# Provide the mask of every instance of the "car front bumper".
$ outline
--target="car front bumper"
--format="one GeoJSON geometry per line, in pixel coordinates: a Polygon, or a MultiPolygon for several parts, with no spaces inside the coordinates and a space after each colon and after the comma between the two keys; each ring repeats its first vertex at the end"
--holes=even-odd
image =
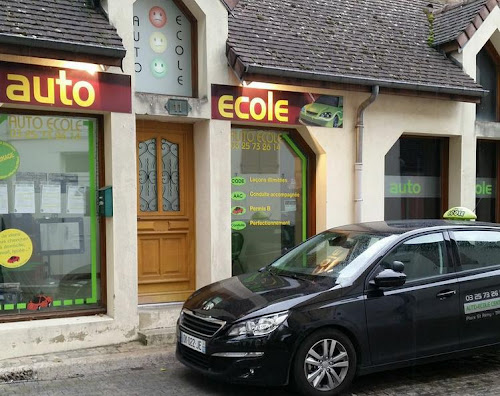
{"type": "Polygon", "coordinates": [[[289,343],[291,339],[289,330],[284,326],[275,333],[262,337],[233,339],[225,337],[205,339],[206,343],[206,353],[202,353],[182,345],[178,336],[176,348],[176,357],[181,363],[205,375],[219,379],[226,382],[268,386],[280,386],[288,384],[288,377],[293,347],[289,343]],[[244,353],[263,354],[260,356],[234,357],[234,353],[244,353]],[[229,353],[232,357],[218,356],[222,353],[229,353]]]}

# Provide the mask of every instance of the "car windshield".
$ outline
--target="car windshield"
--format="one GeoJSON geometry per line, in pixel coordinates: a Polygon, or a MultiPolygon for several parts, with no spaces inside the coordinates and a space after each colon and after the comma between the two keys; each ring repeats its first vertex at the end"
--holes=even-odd
{"type": "Polygon", "coordinates": [[[323,95],[321,96],[319,96],[318,99],[315,100],[315,103],[323,104],[335,107],[338,107],[339,105],[339,97],[323,95]]]}
{"type": "Polygon", "coordinates": [[[291,274],[313,276],[318,276],[338,278],[342,271],[348,273],[352,272],[354,268],[348,268],[351,266],[359,267],[354,262],[359,257],[368,258],[365,253],[377,252],[380,248],[378,245],[385,245],[385,243],[378,243],[385,239],[391,239],[390,235],[359,232],[344,231],[340,232],[325,232],[310,239],[277,260],[268,267],[268,269],[278,274],[291,274]]]}

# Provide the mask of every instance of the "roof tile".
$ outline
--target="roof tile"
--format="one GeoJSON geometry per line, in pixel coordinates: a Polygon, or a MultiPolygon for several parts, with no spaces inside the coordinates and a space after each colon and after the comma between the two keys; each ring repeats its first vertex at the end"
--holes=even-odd
{"type": "Polygon", "coordinates": [[[228,44],[246,65],[290,71],[313,71],[319,75],[364,80],[371,80],[436,87],[436,91],[443,87],[481,91],[481,87],[446,56],[428,45],[429,27],[427,18],[422,9],[430,3],[425,0],[312,0],[305,2],[301,0],[240,0],[229,19],[229,33],[228,44]]]}
{"type": "Polygon", "coordinates": [[[114,27],[109,22],[104,14],[97,9],[88,6],[85,0],[0,0],[0,43],[7,38],[17,37],[32,37],[34,46],[44,47],[43,41],[60,41],[70,44],[112,49],[117,50],[124,50],[123,44],[114,27]]]}

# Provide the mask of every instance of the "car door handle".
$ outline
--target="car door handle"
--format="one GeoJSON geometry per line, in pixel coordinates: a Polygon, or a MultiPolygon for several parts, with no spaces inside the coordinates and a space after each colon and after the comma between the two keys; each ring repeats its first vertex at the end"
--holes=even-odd
{"type": "Polygon", "coordinates": [[[454,290],[446,290],[437,294],[436,297],[440,299],[445,299],[450,297],[456,294],[456,291],[454,290]]]}

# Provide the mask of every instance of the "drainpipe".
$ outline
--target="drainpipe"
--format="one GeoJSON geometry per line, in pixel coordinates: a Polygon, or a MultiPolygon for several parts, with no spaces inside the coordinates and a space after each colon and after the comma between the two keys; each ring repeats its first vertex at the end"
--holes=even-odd
{"type": "Polygon", "coordinates": [[[357,112],[356,133],[356,155],[355,164],[354,187],[354,213],[355,223],[358,223],[362,221],[362,203],[363,199],[362,190],[363,157],[363,144],[364,122],[364,112],[368,106],[372,104],[377,98],[379,94],[379,85],[372,86],[372,95],[360,105],[357,112]]]}

